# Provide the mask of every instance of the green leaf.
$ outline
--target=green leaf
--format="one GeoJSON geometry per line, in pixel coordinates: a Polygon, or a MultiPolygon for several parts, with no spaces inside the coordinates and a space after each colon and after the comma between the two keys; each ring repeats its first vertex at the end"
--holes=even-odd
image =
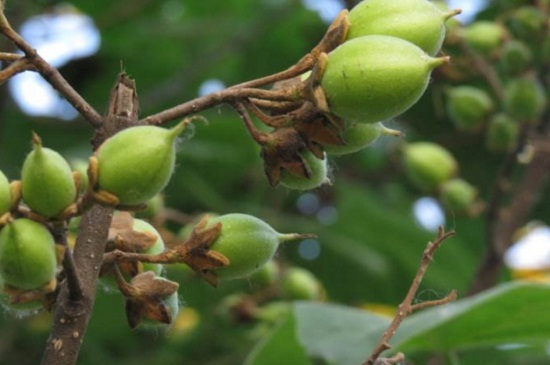
{"type": "Polygon", "coordinates": [[[271,333],[265,339],[257,345],[245,362],[245,365],[279,365],[283,364],[302,365],[311,365],[311,363],[296,337],[295,320],[293,315],[290,312],[287,317],[281,320],[271,333]]]}
{"type": "Polygon", "coordinates": [[[311,302],[297,302],[294,306],[294,315],[296,319],[298,339],[310,356],[314,358],[320,358],[332,364],[339,365],[357,365],[365,361],[387,327],[390,323],[390,319],[364,311],[349,307],[311,302]]]}
{"type": "Polygon", "coordinates": [[[406,320],[398,331],[394,343],[400,343],[395,348],[403,352],[421,350],[445,351],[476,347],[487,347],[501,344],[520,343],[536,343],[547,342],[550,337],[550,312],[548,308],[550,301],[550,286],[538,284],[518,282],[502,285],[484,293],[446,305],[429,309],[412,316],[406,320]]]}

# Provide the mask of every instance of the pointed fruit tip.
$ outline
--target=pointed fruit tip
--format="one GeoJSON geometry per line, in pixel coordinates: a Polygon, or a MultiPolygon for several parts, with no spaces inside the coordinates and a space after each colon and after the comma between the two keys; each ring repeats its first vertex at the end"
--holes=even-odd
{"type": "Polygon", "coordinates": [[[314,234],[308,234],[292,233],[289,233],[285,234],[279,234],[279,242],[282,243],[290,241],[306,239],[311,238],[316,238],[318,237],[314,234]]]}
{"type": "Polygon", "coordinates": [[[444,13],[444,19],[447,20],[457,15],[462,13],[462,9],[456,8],[458,9],[453,9],[449,11],[444,13]]]}
{"type": "Polygon", "coordinates": [[[40,137],[36,132],[32,131],[32,137],[31,141],[35,149],[38,149],[42,147],[42,141],[40,137]]]}

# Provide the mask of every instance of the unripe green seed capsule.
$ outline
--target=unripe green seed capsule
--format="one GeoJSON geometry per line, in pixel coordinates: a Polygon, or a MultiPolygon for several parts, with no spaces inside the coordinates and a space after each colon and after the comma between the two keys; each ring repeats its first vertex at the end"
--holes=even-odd
{"type": "Polygon", "coordinates": [[[457,128],[463,130],[471,130],[480,127],[485,121],[487,117],[494,107],[493,101],[489,94],[485,91],[476,87],[470,86],[459,86],[451,89],[448,94],[447,110],[451,119],[457,128]]]}
{"type": "MultiPolygon", "coordinates": [[[[152,225],[145,221],[140,219],[134,219],[132,229],[137,232],[148,232],[156,235],[157,239],[153,245],[140,253],[151,255],[156,255],[162,253],[165,249],[165,245],[163,240],[160,234],[152,225]]],[[[160,275],[162,271],[163,265],[161,264],[147,263],[143,263],[143,271],[153,271],[156,275],[160,275]]]]}
{"type": "Polygon", "coordinates": [[[1,170],[0,172],[0,216],[1,216],[10,210],[12,198],[11,195],[11,187],[9,182],[7,178],[1,170]]]}
{"type": "Polygon", "coordinates": [[[412,183],[421,190],[426,191],[435,191],[441,184],[454,176],[458,170],[458,165],[452,154],[438,144],[427,142],[417,142],[407,145],[404,149],[404,162],[407,176],[412,183]]]}
{"type": "Polygon", "coordinates": [[[527,78],[516,79],[509,82],[505,89],[504,104],[505,111],[511,116],[521,121],[531,121],[539,117],[545,109],[547,103],[544,88],[538,79],[531,77],[525,77],[527,78]]]}
{"type": "Polygon", "coordinates": [[[356,123],[349,126],[342,132],[341,137],[345,144],[343,145],[327,145],[323,147],[327,153],[337,155],[343,155],[353,153],[361,150],[374,143],[382,133],[384,126],[380,123],[356,123]]]}
{"type": "Polygon", "coordinates": [[[23,217],[5,225],[0,232],[0,273],[5,283],[21,290],[33,290],[41,288],[55,278],[57,263],[54,239],[48,229],[44,225],[23,217]]]}
{"type": "Polygon", "coordinates": [[[500,64],[503,71],[509,75],[517,75],[527,70],[532,64],[533,56],[531,50],[525,43],[515,40],[511,40],[504,45],[502,51],[502,56],[500,64]]]}
{"type": "Polygon", "coordinates": [[[26,204],[34,211],[45,217],[54,217],[62,213],[70,205],[75,202],[77,193],[73,175],[70,167],[66,160],[57,152],[48,148],[43,147],[39,137],[35,135],[33,139],[34,148],[25,159],[22,170],[22,197],[26,204]]]}
{"type": "Polygon", "coordinates": [[[327,175],[328,173],[327,159],[326,157],[322,160],[319,159],[308,150],[301,153],[301,155],[310,170],[311,175],[308,179],[294,174],[285,170],[281,171],[280,184],[289,188],[299,190],[308,190],[316,188],[328,181],[327,175]]]}
{"type": "Polygon", "coordinates": [[[348,17],[350,24],[347,39],[351,39],[367,35],[387,35],[397,37],[408,41],[416,45],[432,56],[438,53],[440,49],[445,36],[445,21],[457,12],[444,12],[426,0],[399,0],[395,1],[379,0],[363,0],[350,11],[348,17]]]}
{"type": "Polygon", "coordinates": [[[523,6],[513,12],[509,19],[508,25],[514,35],[526,41],[532,42],[540,39],[544,33],[545,25],[547,21],[546,15],[538,8],[534,6],[523,6]]]}
{"type": "Polygon", "coordinates": [[[280,243],[302,237],[298,234],[281,234],[276,231],[269,225],[256,217],[244,214],[235,213],[224,215],[210,219],[208,225],[212,225],[218,222],[222,224],[220,235],[215,239],[210,248],[226,256],[229,260],[229,266],[213,270],[220,280],[226,280],[246,277],[252,274],[269,261],[274,255],[280,243]]]}
{"type": "Polygon", "coordinates": [[[467,213],[475,203],[477,198],[478,193],[477,189],[463,179],[456,178],[445,182],[442,184],[440,193],[442,202],[446,208],[455,213],[460,214],[467,213]]]}
{"type": "Polygon", "coordinates": [[[321,85],[327,100],[330,111],[344,120],[348,123],[374,123],[392,118],[404,112],[417,102],[424,92],[428,84],[431,71],[436,67],[448,61],[448,58],[433,58],[425,54],[420,48],[409,42],[392,36],[370,35],[348,40],[328,55],[327,63],[321,81],[321,85]]]}
{"type": "Polygon", "coordinates": [[[291,268],[286,272],[281,281],[281,293],[284,298],[291,300],[318,300],[321,296],[321,286],[319,282],[311,272],[301,268],[291,268]]]}
{"type": "MultiPolygon", "coordinates": [[[[178,296],[178,292],[177,291],[163,298],[162,301],[168,308],[172,322],[169,324],[163,323],[151,318],[144,317],[140,325],[146,328],[161,328],[169,326],[174,323],[175,320],[179,313],[180,307],[178,296]]],[[[158,276],[154,279],[156,280],[170,281],[169,280],[160,276],[158,276]]]]}
{"type": "Polygon", "coordinates": [[[279,271],[279,268],[277,264],[274,260],[269,260],[266,264],[262,266],[250,276],[249,280],[252,285],[254,289],[264,288],[268,287],[274,284],[277,279],[279,271]]]}
{"type": "Polygon", "coordinates": [[[478,21],[469,25],[464,31],[463,35],[468,45],[473,49],[483,54],[487,55],[499,47],[502,43],[506,35],[504,28],[500,25],[494,22],[488,21],[478,21]]]}
{"type": "Polygon", "coordinates": [[[164,189],[169,181],[174,168],[177,136],[185,129],[186,121],[171,129],[166,129],[154,126],[138,126],[125,129],[107,140],[101,145],[97,153],[99,177],[98,182],[99,188],[107,191],[117,196],[121,204],[128,205],[138,205],[146,202],[164,189]]]}
{"type": "Polygon", "coordinates": [[[511,150],[516,146],[519,133],[519,123],[514,119],[504,113],[500,113],[493,116],[489,121],[486,137],[486,146],[490,151],[497,152],[506,152],[511,150]]]}

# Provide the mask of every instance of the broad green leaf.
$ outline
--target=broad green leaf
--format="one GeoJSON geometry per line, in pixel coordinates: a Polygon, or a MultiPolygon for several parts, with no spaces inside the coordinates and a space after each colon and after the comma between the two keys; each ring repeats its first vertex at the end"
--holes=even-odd
{"type": "Polygon", "coordinates": [[[297,332],[297,337],[309,355],[314,358],[320,358],[331,364],[340,365],[357,365],[365,361],[372,350],[389,324],[391,319],[349,307],[310,302],[299,302],[295,304],[293,313],[296,318],[297,332]]]}
{"type": "Polygon", "coordinates": [[[473,297],[464,299],[450,304],[429,309],[412,316],[404,322],[398,332],[394,342],[400,344],[395,347],[401,351],[431,350],[446,351],[458,349],[516,343],[535,343],[548,342],[550,338],[550,312],[548,308],[550,301],[550,286],[546,285],[527,283],[512,283],[503,285],[473,297]]]}
{"type": "Polygon", "coordinates": [[[271,333],[265,340],[259,343],[247,359],[244,365],[279,365],[283,364],[296,365],[312,365],[303,348],[298,341],[296,337],[295,320],[293,315],[290,312],[287,317],[281,320],[271,333]]]}

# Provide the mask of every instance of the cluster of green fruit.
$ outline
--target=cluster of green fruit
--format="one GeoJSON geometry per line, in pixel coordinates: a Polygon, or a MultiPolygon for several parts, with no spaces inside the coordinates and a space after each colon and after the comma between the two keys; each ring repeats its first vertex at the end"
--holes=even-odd
{"type": "Polygon", "coordinates": [[[465,66],[489,75],[486,82],[480,82],[479,77],[469,80],[467,74],[472,72],[460,70],[460,61],[457,72],[466,75],[460,78],[461,86],[451,87],[447,93],[447,108],[449,116],[457,129],[470,132],[484,132],[487,149],[494,152],[507,152],[513,150],[517,145],[519,133],[522,124],[538,124],[547,106],[547,91],[541,81],[545,77],[544,73],[550,60],[550,37],[546,25],[548,16],[544,9],[518,2],[516,7],[503,12],[504,16],[496,21],[480,20],[463,27],[457,27],[453,29],[451,38],[455,39],[460,51],[466,46],[470,54],[491,66],[492,70],[486,69],[478,62],[476,67],[469,63],[465,66]]]}
{"type": "Polygon", "coordinates": [[[477,189],[465,180],[458,176],[459,165],[451,153],[443,147],[435,143],[429,142],[413,142],[404,146],[402,156],[405,172],[410,182],[417,188],[426,193],[435,194],[447,209],[454,214],[474,216],[479,212],[482,206],[478,197],[478,193],[477,189]]]}
{"type": "MultiPolygon", "coordinates": [[[[381,123],[402,114],[418,101],[428,86],[432,70],[448,61],[449,57],[433,57],[439,52],[446,33],[445,21],[460,11],[445,12],[427,0],[400,0],[396,1],[364,0],[337,21],[343,35],[340,44],[327,54],[321,52],[312,71],[297,78],[306,89],[306,101],[286,114],[287,119],[261,143],[267,176],[272,185],[279,183],[288,187],[302,190],[315,188],[327,181],[327,154],[340,155],[356,152],[370,145],[382,134],[401,135],[396,131],[388,130],[381,123]],[[310,108],[312,104],[317,112],[302,113],[298,111],[310,108]]],[[[278,121],[285,118],[277,115],[278,121]]],[[[269,126],[278,126],[268,122],[269,126]]]]}

